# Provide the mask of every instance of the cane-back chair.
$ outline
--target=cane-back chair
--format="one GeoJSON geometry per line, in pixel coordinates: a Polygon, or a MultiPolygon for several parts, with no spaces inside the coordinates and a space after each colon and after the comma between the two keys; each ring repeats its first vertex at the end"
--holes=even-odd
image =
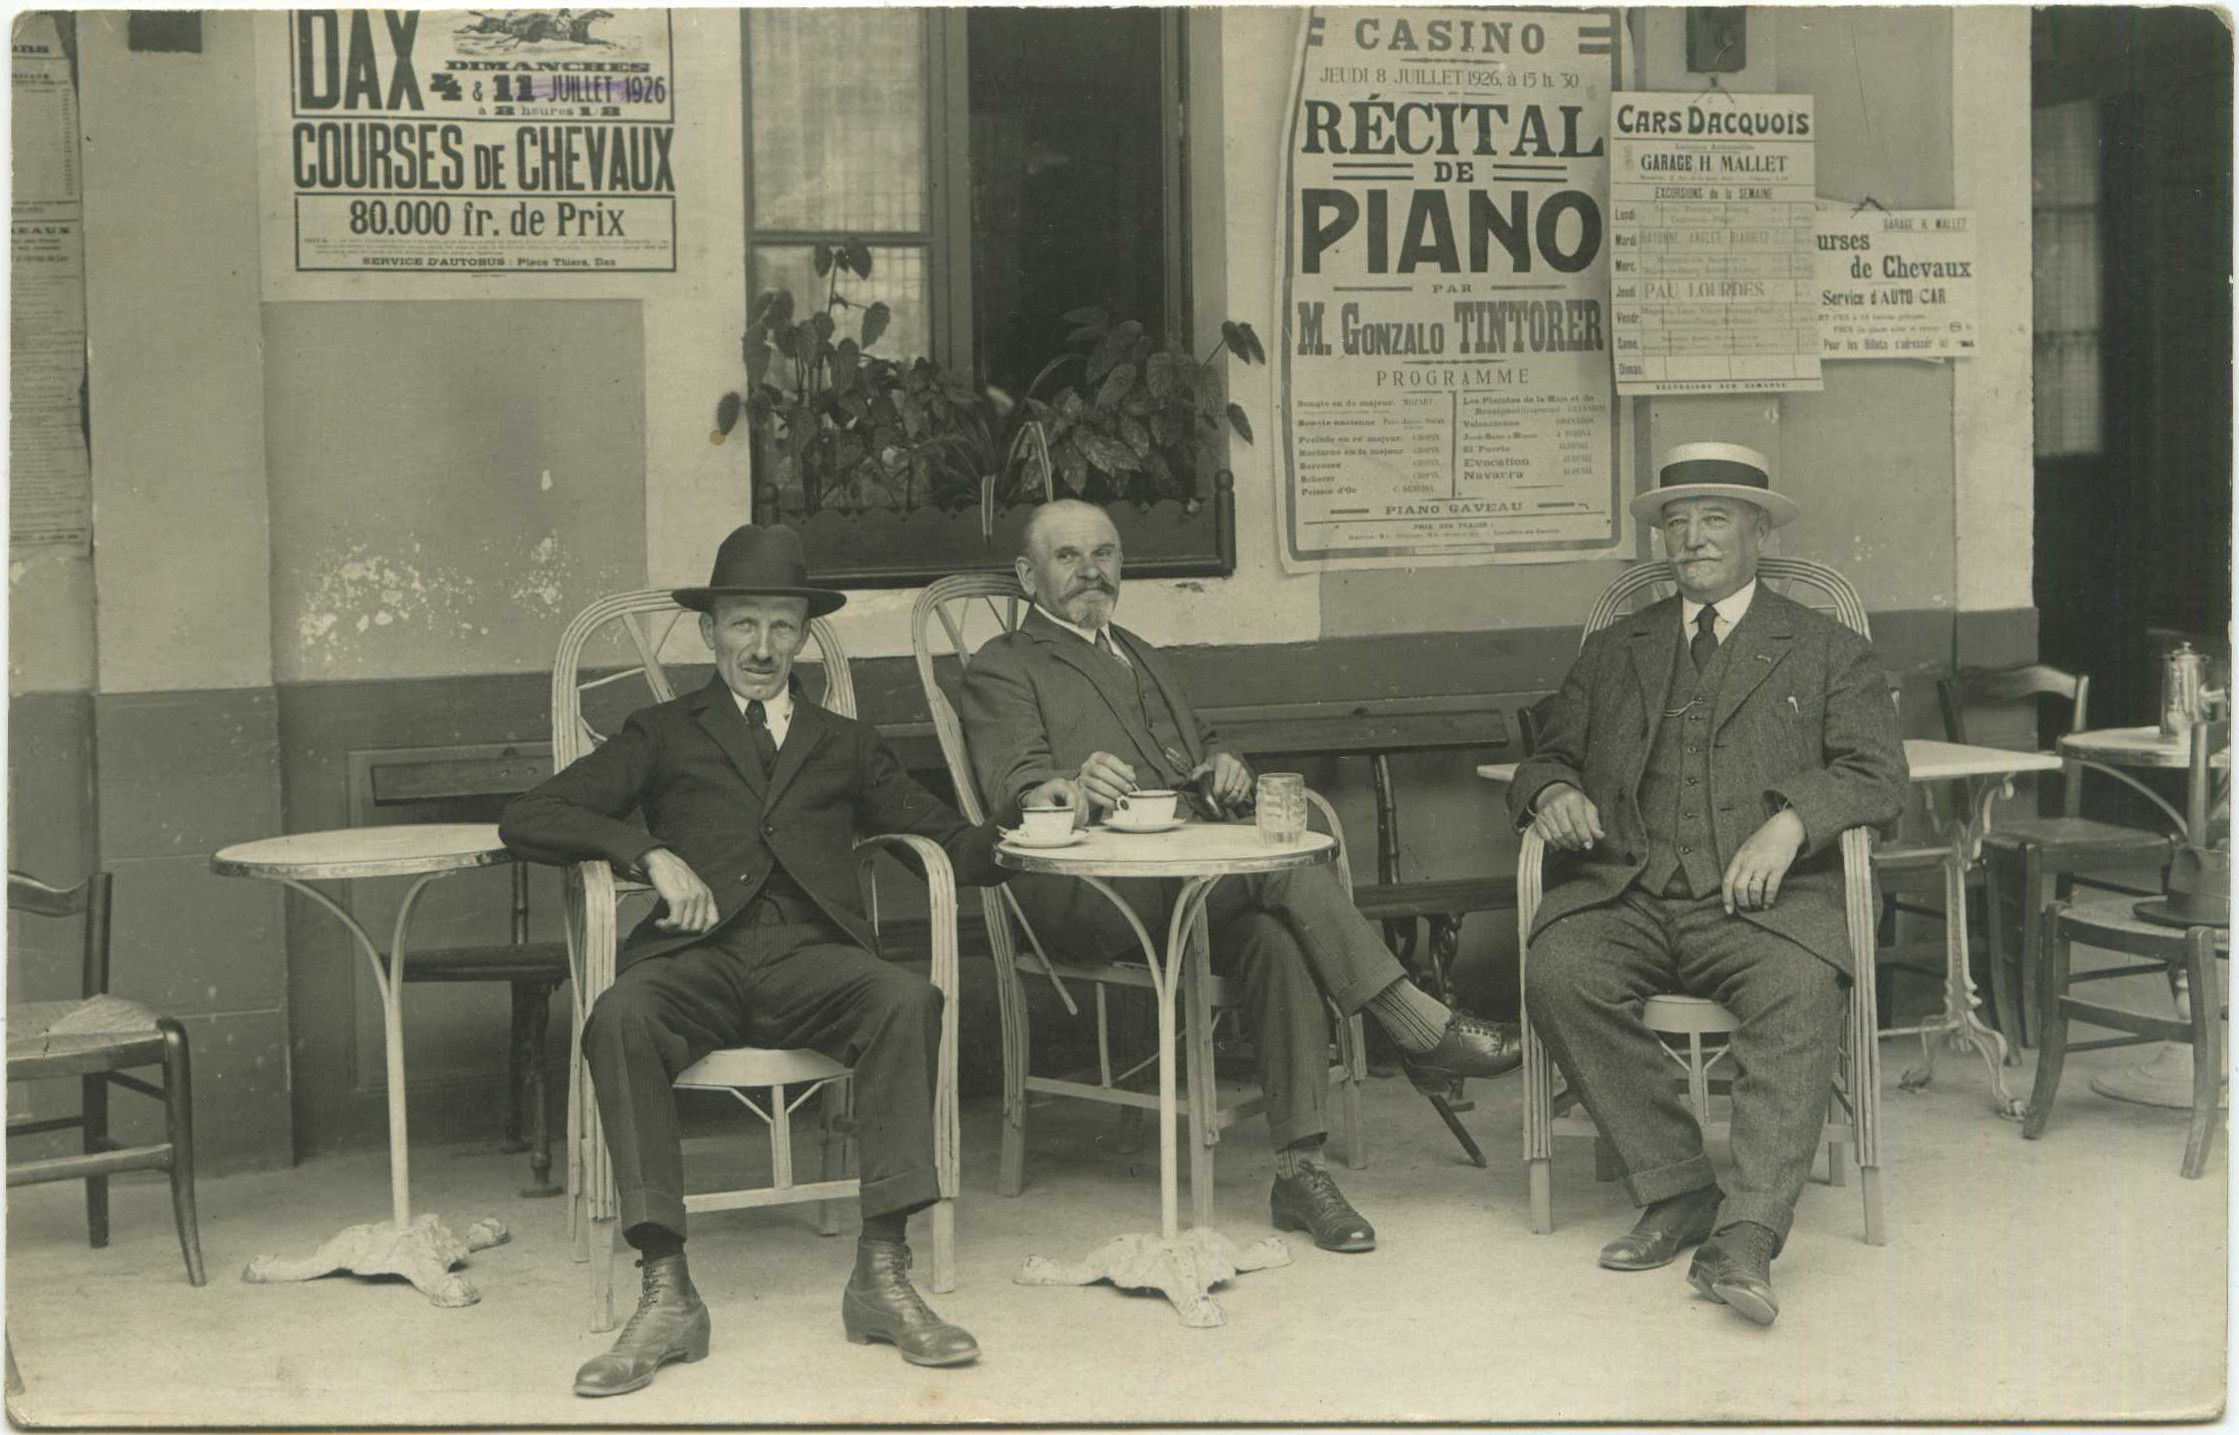
{"type": "MultiPolygon", "coordinates": [[[[1984,836],[1985,922],[1994,1004],[2002,1031],[2022,1045],[2035,1045],[2042,964],[2047,948],[2042,934],[2046,911],[2054,900],[2069,901],[2077,885],[2145,898],[2159,891],[2108,878],[2105,868],[2167,867],[2184,825],[2181,819],[2158,794],[2121,769],[2072,756],[2064,760],[2060,814],[2005,816],[1984,836]],[[2165,820],[2164,829],[2141,828],[2083,816],[2085,772],[2101,773],[2148,800],[2165,820]]],[[[1968,743],[1968,710],[2026,701],[2065,706],[2067,733],[2087,730],[2090,678],[2036,663],[1997,670],[1965,669],[1938,682],[1945,731],[1952,742],[1968,743]]]]}
{"type": "MultiPolygon", "coordinates": [[[[1875,922],[1870,833],[1854,827],[1841,835],[1846,913],[1853,957],[1848,1014],[1826,1130],[1830,1184],[1843,1183],[1841,1148],[1847,1146],[1860,1169],[1866,1243],[1878,1246],[1886,1242],[1880,1142],[1878,1019],[1875,986],[1875,922]]],[[[1558,1115],[1576,1104],[1574,1092],[1556,1093],[1552,1055],[1531,1023],[1528,1005],[1524,1008],[1524,1144],[1534,1229],[1542,1234],[1553,1231],[1552,1145],[1555,1134],[1599,1137],[1599,1131],[1584,1113],[1558,1115]]],[[[1723,1041],[1738,1021],[1714,1001],[1674,994],[1651,998],[1643,1017],[1669,1048],[1701,1118],[1716,1081],[1712,1068],[1727,1057],[1723,1041]]],[[[1870,637],[1865,609],[1848,581],[1831,569],[1808,561],[1767,556],[1759,561],[1758,580],[1870,637]]],[[[1624,616],[1671,594],[1675,587],[1669,562],[1656,561],[1631,568],[1611,583],[1588,613],[1580,643],[1624,616]]],[[[1528,974],[1531,929],[1542,897],[1543,842],[1527,828],[1518,857],[1519,992],[1528,974]]],[[[1726,1136],[1722,1123],[1705,1123],[1705,1140],[1726,1136]]]]}
{"type": "MultiPolygon", "coordinates": [[[[714,1052],[677,1076],[677,1087],[727,1091],[769,1126],[773,1182],[769,1187],[686,1195],[688,1213],[819,1201],[819,1231],[837,1231],[835,1202],[856,1196],[860,1183],[844,1173],[848,1067],[813,1050],[741,1047],[714,1052]],[[812,1094],[820,1097],[821,1179],[797,1184],[793,1172],[792,1115],[812,1094]]],[[[618,1202],[582,1047],[583,1028],[597,999],[615,981],[620,901],[651,888],[619,877],[605,861],[576,863],[568,878],[568,943],[574,979],[567,1186],[576,1258],[592,1262],[593,1329],[613,1327],[612,1264],[618,1202]]],[[[678,623],[698,615],[677,605],[666,589],[613,594],[585,608],[564,632],[552,674],[552,742],[555,770],[565,768],[604,740],[587,713],[587,700],[609,731],[635,708],[676,696],[663,655],[678,623]]],[[[955,1289],[954,1206],[960,1183],[960,1144],[956,1081],[958,983],[955,880],[951,864],[938,843],[906,833],[863,837],[856,847],[874,929],[879,917],[873,860],[880,851],[914,853],[930,889],[931,981],[944,994],[934,1107],[936,1171],[940,1197],[932,1209],[931,1286],[938,1293],[955,1289]]],[[[824,678],[820,706],[845,717],[856,715],[847,657],[830,622],[814,617],[808,627],[824,678]]]]}
{"type": "MultiPolygon", "coordinates": [[[[1029,1093],[1057,1095],[1156,1111],[1157,1095],[1137,1089],[1155,1071],[1156,1049],[1116,1071],[1107,988],[1153,990],[1149,969],[1140,961],[1081,961],[1064,956],[1065,932],[1035,932],[1006,887],[982,890],[987,928],[996,965],[1004,1068],[1004,1119],[998,1189],[1007,1196],[1023,1191],[1029,1093]],[[1030,1032],[1024,974],[1048,980],[1069,1013],[1079,1015],[1070,982],[1089,987],[1095,1009],[1098,1062],[1092,1071],[1053,1077],[1030,1071],[1030,1032]]],[[[968,739],[940,673],[945,666],[959,683],[977,647],[971,636],[980,617],[992,618],[996,632],[1009,633],[1022,621],[1029,602],[1008,574],[966,574],[941,579],[922,592],[912,612],[913,648],[921,682],[962,811],[973,822],[985,821],[989,809],[970,757],[968,739]]],[[[1259,1093],[1221,1104],[1213,1077],[1215,1012],[1241,1003],[1241,987],[1206,971],[1205,951],[1194,951],[1184,967],[1184,1033],[1181,1048],[1186,1054],[1193,1215],[1201,1225],[1211,1222],[1213,1152],[1223,1130],[1265,1109],[1259,1093]]],[[[1367,1163],[1359,1090],[1366,1070],[1360,1018],[1336,1022],[1338,1053],[1328,1073],[1339,1089],[1345,1161],[1356,1170],[1367,1163]]],[[[1341,826],[1328,802],[1309,789],[1307,796],[1338,843],[1337,874],[1349,897],[1352,887],[1341,826]]],[[[1197,941],[1206,941],[1201,917],[1197,941]]]]}
{"type": "Polygon", "coordinates": [[[112,875],[97,871],[75,887],[59,889],[12,870],[8,875],[9,913],[80,921],[82,934],[81,997],[73,1000],[10,1004],[7,1013],[7,1080],[11,1083],[74,1076],[81,1082],[81,1109],[75,1115],[7,1122],[9,1139],[71,1128],[82,1131],[82,1153],[8,1163],[7,1186],[66,1180],[84,1180],[89,1242],[96,1249],[108,1245],[110,1221],[108,1178],[113,1173],[144,1169],[164,1170],[170,1180],[175,1226],[191,1285],[205,1285],[194,1192],[191,1070],[186,1033],[177,1019],[109,993],[112,875]],[[165,1112],[165,1140],[140,1146],[124,1146],[110,1134],[108,1096],[112,1085],[161,1101],[165,1112]],[[127,1074],[130,1069],[161,1065],[161,1086],[127,1074]]]}

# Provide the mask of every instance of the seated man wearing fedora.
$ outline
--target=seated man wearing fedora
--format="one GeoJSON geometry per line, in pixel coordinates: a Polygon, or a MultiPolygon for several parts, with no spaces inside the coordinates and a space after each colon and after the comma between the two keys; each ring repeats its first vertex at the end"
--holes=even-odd
{"type": "Polygon", "coordinates": [[[1767,459],[1745,446],[1703,442],[1675,447],[1661,463],[1659,488],[1633,501],[1633,516],[1659,525],[1680,592],[1592,635],[1551,703],[1544,739],[1510,787],[1511,812],[1549,844],[1544,895],[1529,942],[1525,1000],[1563,1073],[1617,1153],[1641,1216],[1632,1232],[1603,1248],[1599,1263],[1614,1270],[1655,1269],[1700,1242],[1688,1276],[1694,1289],[1762,1325],[1778,1314],[1769,1267],[1785,1241],[1825,1120],[1851,977],[1840,833],[1897,817],[1909,776],[1884,674],[1866,637],[1757,583],[1760,546],[1798,510],[1771,487],[1767,459]],[[1644,999],[1668,991],[1712,998],[1734,1013],[1730,1190],[1717,1186],[1694,1115],[1674,1091],[1672,1062],[1643,1022],[1644,999]]]}
{"type": "Polygon", "coordinates": [[[676,601],[696,610],[717,671],[705,688],[635,713],[610,741],[510,804],[501,821],[501,837],[524,858],[556,864],[603,859],[650,882],[661,902],[620,948],[615,982],[595,1003],[582,1037],[617,1181],[623,1236],[641,1253],[642,1299],[613,1347],[578,1370],[578,1395],[612,1395],[646,1386],[665,1362],[705,1357],[711,1324],[686,1268],[682,1162],[672,1079],[710,1051],[736,1045],[813,1048],[851,1064],[861,1172],[862,1233],[840,1312],[850,1341],[887,1340],[916,1365],[955,1365],[977,1356],[974,1339],[930,1310],[908,1280],[907,1215],[937,1200],[933,1101],[942,995],[928,980],[879,959],[860,901],[851,847],[857,833],[919,833],[944,847],[962,884],[997,884],[993,825],[974,828],[911,780],[873,726],[823,710],[805,697],[791,671],[813,618],[841,607],[844,594],[810,586],[797,534],[782,526],[742,526],[722,542],[708,587],[677,590],[676,601]]]}

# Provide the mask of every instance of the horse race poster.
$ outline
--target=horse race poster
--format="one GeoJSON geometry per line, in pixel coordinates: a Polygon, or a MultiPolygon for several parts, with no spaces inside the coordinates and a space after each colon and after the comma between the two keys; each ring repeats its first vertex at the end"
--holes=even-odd
{"type": "Polygon", "coordinates": [[[1615,394],[1610,355],[1607,140],[1610,96],[1621,81],[1624,26],[1615,10],[1314,9],[1307,11],[1285,125],[1277,281],[1280,442],[1277,506],[1282,561],[1289,571],[1555,561],[1629,555],[1629,408],[1615,394]]]}
{"type": "Polygon", "coordinates": [[[495,10],[297,10],[264,16],[258,51],[267,298],[296,297],[295,276],[593,276],[676,272],[678,251],[677,100],[670,11],[662,9],[495,10]]]}

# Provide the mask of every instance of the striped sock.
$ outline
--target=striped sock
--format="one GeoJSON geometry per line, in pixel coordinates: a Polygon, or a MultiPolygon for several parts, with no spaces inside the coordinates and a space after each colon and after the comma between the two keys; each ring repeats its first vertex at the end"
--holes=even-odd
{"type": "Polygon", "coordinates": [[[1367,1001],[1366,1007],[1404,1053],[1414,1054],[1429,1050],[1441,1040],[1452,1014],[1448,1008],[1404,978],[1394,982],[1367,1001]]]}

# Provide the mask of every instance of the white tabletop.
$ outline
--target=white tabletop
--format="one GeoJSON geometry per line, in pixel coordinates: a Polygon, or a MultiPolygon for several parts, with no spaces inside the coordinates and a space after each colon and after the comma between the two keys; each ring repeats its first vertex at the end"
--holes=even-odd
{"type": "Polygon", "coordinates": [[[1335,857],[1335,841],[1328,835],[1308,831],[1294,842],[1276,845],[1263,840],[1254,824],[1192,822],[1162,833],[1123,834],[1097,825],[1086,830],[1085,839],[1067,847],[1027,848],[1003,842],[994,853],[999,864],[1018,871],[1105,877],[1191,877],[1269,872],[1326,863],[1335,857]]]}
{"type": "MultiPolygon", "coordinates": [[[[1911,779],[1916,782],[1950,780],[1974,776],[2000,776],[2025,772],[2058,770],[2063,762],[2056,754],[2015,751],[1927,739],[1905,739],[1904,744],[1911,779]]],[[[1497,782],[1512,782],[1520,763],[1483,764],[1476,769],[1480,777],[1497,782]]]]}
{"type": "MultiPolygon", "coordinates": [[[[2068,734],[2058,740],[2062,754],[2117,766],[2182,769],[2190,764],[2190,737],[2166,737],[2158,725],[2092,730],[2068,734]]],[[[2229,769],[2231,753],[2227,747],[2211,755],[2212,766],[2229,769]]]]}
{"type": "Polygon", "coordinates": [[[514,858],[498,837],[495,823],[474,824],[405,824],[290,834],[233,845],[214,854],[210,863],[216,875],[314,880],[416,875],[495,865],[514,858]]]}

